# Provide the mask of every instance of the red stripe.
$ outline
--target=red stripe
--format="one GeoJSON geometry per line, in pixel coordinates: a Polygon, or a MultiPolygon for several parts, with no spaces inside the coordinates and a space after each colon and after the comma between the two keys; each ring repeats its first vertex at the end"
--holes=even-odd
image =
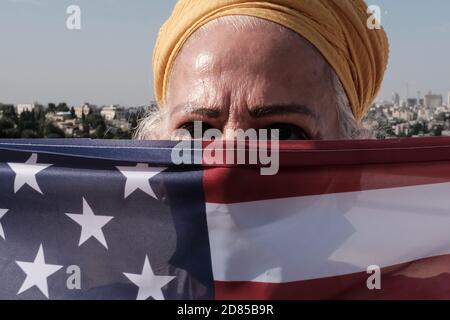
{"type": "Polygon", "coordinates": [[[282,144],[280,166],[280,172],[274,176],[261,176],[259,166],[212,166],[205,168],[204,179],[206,201],[213,203],[232,203],[280,198],[314,195],[401,187],[450,182],[450,138],[438,138],[436,139],[414,139],[375,141],[316,141],[289,143],[282,144]]]}
{"type": "MultiPolygon", "coordinates": [[[[213,166],[205,169],[204,178],[206,201],[212,203],[233,203],[292,197],[412,186],[450,182],[450,138],[422,139],[408,140],[336,142],[313,142],[290,144],[283,144],[281,152],[281,170],[277,176],[261,176],[258,167],[234,167],[230,168],[213,166]]],[[[382,291],[369,291],[366,286],[367,273],[363,273],[282,284],[246,282],[215,282],[216,299],[384,299],[450,299],[450,256],[443,256],[394,267],[382,270],[382,291]]]]}
{"type": "Polygon", "coordinates": [[[245,282],[215,282],[215,288],[216,300],[298,300],[341,299],[345,300],[358,299],[370,300],[379,299],[391,300],[396,299],[450,299],[450,274],[446,272],[450,269],[450,256],[441,256],[383,269],[381,273],[381,290],[368,290],[366,282],[370,275],[366,273],[360,273],[328,278],[280,284],[245,282]]]}
{"type": "Polygon", "coordinates": [[[388,164],[341,166],[334,166],[287,168],[282,168],[276,176],[261,176],[259,170],[255,168],[214,168],[206,169],[203,177],[204,181],[206,201],[210,203],[233,203],[303,196],[349,192],[387,188],[393,188],[450,182],[450,162],[434,162],[399,164],[388,164]]]}
{"type": "MultiPolygon", "coordinates": [[[[450,137],[434,137],[432,138],[396,139],[388,140],[350,140],[328,141],[311,141],[281,142],[279,151],[280,155],[280,159],[283,167],[292,166],[309,166],[357,164],[398,163],[435,161],[443,161],[450,160],[450,137]]],[[[212,142],[203,141],[203,148],[208,147],[212,142]]],[[[220,164],[220,166],[235,167],[233,164],[225,165],[220,164]]],[[[217,167],[217,165],[205,165],[205,167],[217,167]]],[[[204,153],[204,163],[206,163],[207,156],[204,153]]],[[[251,144],[247,143],[244,147],[248,148],[251,144]]]]}

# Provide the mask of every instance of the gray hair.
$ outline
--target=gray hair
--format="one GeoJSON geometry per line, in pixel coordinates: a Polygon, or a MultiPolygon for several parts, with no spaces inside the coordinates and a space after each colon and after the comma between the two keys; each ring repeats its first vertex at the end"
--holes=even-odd
{"type": "MultiPolygon", "coordinates": [[[[334,70],[329,67],[329,78],[336,95],[337,113],[337,120],[341,139],[356,139],[371,138],[370,132],[363,128],[361,124],[357,122],[351,110],[349,101],[342,84],[334,70]]],[[[278,31],[284,34],[297,35],[288,29],[282,26],[266,20],[250,16],[241,16],[236,15],[232,16],[227,16],[216,19],[204,25],[197,30],[186,43],[185,47],[189,45],[190,40],[203,34],[207,33],[210,29],[220,25],[227,24],[232,26],[238,32],[246,30],[258,29],[262,26],[270,25],[274,25],[278,27],[278,31]]],[[[168,135],[165,131],[167,122],[168,115],[167,108],[158,108],[158,110],[153,110],[147,113],[140,121],[134,134],[134,138],[140,140],[160,139],[164,138],[168,135]]]]}

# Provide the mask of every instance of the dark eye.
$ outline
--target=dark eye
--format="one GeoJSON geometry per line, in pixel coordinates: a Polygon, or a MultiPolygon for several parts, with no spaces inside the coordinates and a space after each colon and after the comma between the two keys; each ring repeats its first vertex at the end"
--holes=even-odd
{"type": "MultiPolygon", "coordinates": [[[[180,126],[179,129],[183,129],[189,132],[190,136],[192,139],[195,138],[195,122],[189,122],[180,126]]],[[[207,130],[215,128],[209,124],[205,122],[196,121],[198,127],[199,124],[201,124],[202,128],[201,136],[203,137],[203,136],[207,130]]]]}
{"type": "Polygon", "coordinates": [[[311,139],[307,133],[301,128],[295,125],[289,124],[279,123],[275,123],[266,128],[270,131],[271,130],[278,130],[279,132],[279,139],[280,141],[289,140],[309,140],[311,139]]]}

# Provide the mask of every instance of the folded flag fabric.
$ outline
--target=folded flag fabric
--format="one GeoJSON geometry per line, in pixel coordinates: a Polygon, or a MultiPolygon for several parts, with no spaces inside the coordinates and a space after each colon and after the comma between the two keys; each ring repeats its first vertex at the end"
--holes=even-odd
{"type": "Polygon", "coordinates": [[[280,169],[277,175],[263,177],[257,165],[214,165],[208,164],[174,165],[170,159],[175,142],[99,141],[83,140],[0,140],[0,299],[362,299],[450,299],[450,138],[425,138],[381,141],[335,141],[282,143],[280,151],[280,169]],[[368,286],[374,265],[380,268],[379,283],[376,288],[368,286]]]}

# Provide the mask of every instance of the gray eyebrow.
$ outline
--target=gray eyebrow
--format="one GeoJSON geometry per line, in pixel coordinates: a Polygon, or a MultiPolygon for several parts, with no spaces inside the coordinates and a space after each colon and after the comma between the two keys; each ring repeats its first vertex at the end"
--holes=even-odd
{"type": "Polygon", "coordinates": [[[218,109],[210,108],[206,108],[202,107],[200,108],[196,108],[192,109],[189,113],[202,116],[209,118],[218,118],[221,116],[222,112],[218,109]]]}
{"type": "MultiPolygon", "coordinates": [[[[278,104],[276,105],[258,106],[249,111],[250,116],[254,118],[261,118],[278,115],[299,114],[309,116],[317,120],[319,117],[309,108],[303,105],[293,104],[278,104]]],[[[174,108],[172,113],[180,110],[183,110],[188,113],[203,116],[209,118],[218,118],[222,115],[222,111],[218,108],[198,107],[192,104],[181,104],[174,108]]]]}
{"type": "Polygon", "coordinates": [[[222,113],[220,109],[218,108],[210,108],[198,106],[191,104],[187,103],[189,104],[181,104],[176,106],[171,113],[173,114],[174,113],[182,110],[187,113],[191,114],[198,115],[210,118],[218,118],[220,117],[222,113]]]}
{"type": "Polygon", "coordinates": [[[291,104],[282,104],[280,105],[272,105],[256,107],[249,111],[250,115],[254,118],[260,118],[272,116],[277,115],[296,114],[300,114],[309,116],[315,119],[319,118],[311,109],[303,105],[291,104]]]}

